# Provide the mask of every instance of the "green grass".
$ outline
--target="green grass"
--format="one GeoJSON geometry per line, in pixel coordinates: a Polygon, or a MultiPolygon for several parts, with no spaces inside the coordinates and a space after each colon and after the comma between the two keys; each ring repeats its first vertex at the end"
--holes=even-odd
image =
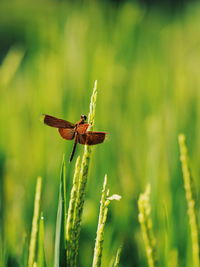
{"type": "Polygon", "coordinates": [[[182,168],[184,184],[186,198],[187,202],[188,210],[187,210],[189,221],[191,233],[192,249],[193,261],[193,265],[195,266],[199,266],[199,231],[197,215],[197,206],[195,193],[195,189],[193,185],[193,181],[190,173],[188,159],[188,155],[187,148],[185,142],[185,136],[182,134],[180,134],[179,137],[180,155],[180,159],[182,164],[182,168]]]}
{"type": "MultiPolygon", "coordinates": [[[[95,243],[93,260],[92,267],[100,267],[101,265],[103,249],[104,239],[105,225],[107,220],[108,212],[108,207],[111,201],[114,200],[120,200],[122,196],[116,195],[109,196],[110,191],[107,187],[107,175],[105,175],[104,180],[103,186],[101,199],[100,203],[100,207],[98,223],[95,243]]],[[[114,264],[116,267],[119,262],[119,255],[118,253],[117,259],[114,264]],[[117,260],[118,262],[118,263],[116,262],[117,260]]]]}
{"type": "Polygon", "coordinates": [[[141,226],[141,230],[144,242],[146,253],[148,264],[149,267],[153,267],[158,266],[156,252],[156,248],[155,250],[156,245],[156,241],[152,230],[153,224],[151,218],[151,214],[150,195],[150,185],[148,185],[144,193],[140,195],[138,202],[138,207],[139,211],[138,218],[139,221],[141,226]]]}
{"type": "Polygon", "coordinates": [[[37,260],[37,241],[39,233],[40,225],[39,221],[40,221],[41,200],[42,184],[42,178],[38,176],[37,180],[35,197],[34,208],[33,218],[32,225],[32,229],[30,239],[29,251],[28,264],[29,267],[32,267],[37,260]]]}
{"type": "MultiPolygon", "coordinates": [[[[105,227],[102,266],[109,266],[111,258],[115,255],[119,246],[123,243],[119,266],[147,266],[146,254],[138,219],[137,201],[140,193],[144,191],[147,183],[151,184],[151,214],[159,263],[164,267],[169,265],[169,255],[173,255],[171,266],[190,267],[193,259],[190,226],[187,215],[187,204],[185,196],[177,138],[180,131],[186,135],[194,184],[197,194],[197,208],[198,206],[200,136],[200,78],[199,74],[200,38],[198,34],[200,5],[188,6],[183,12],[172,15],[154,10],[148,10],[135,4],[125,3],[117,8],[105,3],[90,2],[80,5],[48,2],[22,5],[14,1],[9,5],[3,1],[0,10],[0,35],[14,36],[19,43],[10,47],[0,66],[0,229],[1,233],[0,262],[5,266],[8,261],[11,266],[15,266],[26,257],[24,239],[25,235],[29,244],[35,191],[35,178],[40,174],[43,178],[42,207],[44,219],[44,245],[46,266],[53,266],[56,221],[59,191],[59,175],[63,152],[68,160],[73,143],[61,139],[56,130],[42,124],[39,119],[41,114],[45,113],[76,122],[82,114],[87,114],[94,81],[98,79],[98,94],[94,130],[105,131],[109,133],[107,140],[93,149],[90,164],[79,245],[78,266],[92,266],[94,245],[99,209],[99,203],[104,174],[108,173],[110,191],[123,196],[122,200],[109,206],[108,220],[105,227]]],[[[75,158],[72,164],[66,164],[66,200],[68,204],[75,162],[75,158]]],[[[82,155],[84,149],[80,144],[75,156],[82,155]]]]}
{"type": "MultiPolygon", "coordinates": [[[[86,145],[84,148],[84,153],[80,164],[80,155],[77,159],[74,172],[73,182],[70,195],[69,203],[67,212],[66,175],[66,160],[64,156],[61,169],[58,206],[57,211],[57,218],[55,230],[56,234],[55,238],[54,257],[54,266],[77,266],[77,260],[79,249],[80,238],[83,210],[86,197],[86,193],[89,165],[92,149],[91,147],[86,145]]],[[[22,264],[30,267],[35,266],[46,266],[44,243],[45,239],[44,218],[42,212],[40,216],[41,207],[42,177],[37,178],[35,198],[31,234],[29,244],[29,251],[24,251],[22,255],[23,259],[22,264]],[[28,260],[24,257],[28,254],[28,260]]],[[[97,230],[92,267],[101,267],[104,238],[105,225],[107,218],[109,204],[113,200],[120,200],[122,197],[116,194],[109,196],[109,189],[107,189],[107,175],[105,175],[101,199],[98,225],[97,230]]],[[[88,116],[88,120],[91,130],[94,123],[95,112],[97,93],[97,82],[96,80],[91,98],[90,107],[90,111],[88,116]]],[[[114,265],[119,265],[120,256],[118,251],[114,265]]]]}

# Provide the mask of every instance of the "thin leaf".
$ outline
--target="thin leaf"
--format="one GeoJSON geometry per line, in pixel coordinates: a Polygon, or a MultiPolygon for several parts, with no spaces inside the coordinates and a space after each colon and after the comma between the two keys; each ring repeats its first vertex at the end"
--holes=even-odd
{"type": "Polygon", "coordinates": [[[44,246],[44,218],[42,212],[41,214],[39,224],[38,242],[38,249],[37,262],[37,266],[40,267],[45,267],[46,265],[45,259],[44,246]]]}
{"type": "Polygon", "coordinates": [[[29,253],[28,266],[31,267],[33,266],[34,262],[36,259],[36,247],[38,235],[39,223],[39,218],[41,202],[41,198],[42,182],[42,178],[38,176],[37,180],[35,198],[34,209],[34,213],[33,217],[32,226],[31,237],[29,247],[29,253]]]}
{"type": "Polygon", "coordinates": [[[24,233],[23,248],[21,260],[21,266],[23,267],[27,267],[28,265],[28,244],[27,235],[25,234],[24,233]]]}
{"type": "Polygon", "coordinates": [[[5,157],[4,153],[0,150],[0,264],[1,262],[3,267],[5,264],[5,249],[4,232],[4,226],[5,228],[4,221],[4,216],[5,209],[4,211],[5,204],[5,197],[4,188],[5,180],[4,176],[5,164],[5,157]]]}
{"type": "Polygon", "coordinates": [[[56,230],[55,244],[54,259],[54,266],[56,267],[65,266],[66,264],[66,241],[65,237],[66,213],[66,166],[64,156],[61,171],[60,182],[59,197],[57,213],[56,230]]]}

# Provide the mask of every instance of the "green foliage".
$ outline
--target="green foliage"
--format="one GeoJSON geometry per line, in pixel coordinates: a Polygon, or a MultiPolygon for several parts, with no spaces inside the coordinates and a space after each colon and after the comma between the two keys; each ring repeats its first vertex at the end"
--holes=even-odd
{"type": "Polygon", "coordinates": [[[42,178],[38,176],[37,180],[35,196],[34,209],[32,224],[31,236],[30,238],[29,251],[28,266],[30,267],[34,266],[35,263],[37,263],[37,251],[38,235],[40,224],[40,219],[39,221],[41,205],[41,200],[42,182],[42,178]]]}
{"type": "Polygon", "coordinates": [[[200,263],[199,254],[199,235],[197,219],[197,213],[195,199],[194,189],[192,185],[193,184],[192,179],[189,168],[188,159],[188,155],[187,148],[185,142],[185,136],[182,134],[180,134],[178,140],[179,138],[180,154],[180,159],[182,164],[182,168],[184,183],[185,192],[187,203],[188,208],[187,212],[188,214],[191,233],[192,245],[193,265],[193,266],[198,267],[200,263]]]}
{"type": "Polygon", "coordinates": [[[158,266],[157,261],[156,253],[155,250],[155,246],[156,242],[153,234],[152,227],[151,210],[150,199],[150,185],[148,185],[145,192],[142,195],[141,193],[138,202],[139,215],[138,216],[141,227],[142,234],[144,241],[146,252],[149,267],[153,267],[158,266]]]}
{"type": "Polygon", "coordinates": [[[98,223],[97,231],[96,236],[96,240],[94,250],[93,262],[92,266],[95,267],[100,267],[101,265],[103,248],[104,238],[104,230],[107,218],[108,211],[108,207],[110,203],[111,200],[115,199],[119,200],[121,197],[117,195],[112,195],[114,196],[109,197],[109,190],[107,187],[107,175],[105,175],[102,192],[100,204],[99,218],[98,223]]]}
{"type": "MultiPolygon", "coordinates": [[[[116,250],[122,239],[123,246],[120,266],[147,266],[144,245],[138,221],[137,200],[146,184],[151,184],[151,213],[158,257],[161,267],[172,266],[190,267],[193,260],[193,243],[190,233],[191,226],[186,215],[188,203],[185,198],[177,140],[178,132],[185,132],[190,153],[190,166],[192,170],[195,188],[198,196],[200,166],[198,160],[200,152],[200,101],[199,50],[200,36],[198,32],[200,25],[200,4],[191,5],[175,15],[163,13],[159,10],[149,9],[125,1],[116,8],[106,2],[86,1],[82,4],[66,2],[10,2],[2,0],[0,11],[0,33],[2,46],[0,73],[0,153],[4,156],[0,158],[0,229],[1,233],[0,258],[4,266],[20,264],[23,255],[26,262],[27,253],[22,253],[24,231],[30,238],[30,229],[33,213],[33,202],[35,191],[35,177],[40,174],[43,178],[43,209],[45,220],[45,254],[46,266],[53,266],[54,258],[54,243],[56,231],[60,232],[63,219],[56,225],[56,217],[58,205],[58,191],[60,184],[58,177],[60,162],[64,152],[69,159],[72,144],[60,138],[56,130],[43,125],[39,120],[41,114],[45,113],[76,122],[82,114],[87,114],[90,95],[94,80],[98,79],[98,94],[94,130],[109,132],[106,142],[93,148],[87,182],[85,205],[81,212],[82,216],[77,265],[81,267],[91,266],[98,211],[99,194],[104,173],[108,173],[111,190],[123,196],[122,201],[109,206],[108,220],[105,228],[102,266],[109,266],[111,257],[116,254],[116,250]]],[[[67,168],[66,202],[69,203],[75,160],[67,168]]],[[[77,155],[82,155],[83,147],[78,145],[77,155]]],[[[63,208],[59,217],[65,213],[63,208]]]]}
{"type": "Polygon", "coordinates": [[[65,157],[63,157],[62,167],[61,170],[60,181],[59,196],[57,213],[56,230],[55,242],[54,261],[54,266],[57,267],[61,266],[65,266],[66,260],[66,230],[65,232],[66,224],[66,168],[65,157]]]}
{"type": "Polygon", "coordinates": [[[107,201],[107,199],[109,195],[109,189],[107,189],[107,175],[105,175],[103,187],[102,192],[101,201],[98,224],[97,231],[95,246],[94,251],[93,263],[92,265],[93,267],[97,267],[101,266],[102,254],[103,249],[104,233],[104,229],[107,217],[108,210],[108,206],[110,201],[107,201]]]}
{"type": "MultiPolygon", "coordinates": [[[[75,246],[74,250],[75,252],[72,266],[76,266],[77,262],[77,258],[79,245],[79,241],[81,226],[82,216],[84,203],[85,201],[86,187],[87,183],[89,166],[91,154],[91,147],[85,145],[84,147],[84,151],[81,164],[79,178],[77,192],[77,196],[75,205],[74,218],[74,228],[75,242],[75,246]]],[[[94,123],[95,110],[96,104],[97,86],[97,82],[95,82],[95,83],[90,103],[90,109],[88,117],[88,122],[92,127],[94,123]]]]}
{"type": "Polygon", "coordinates": [[[114,267],[118,267],[119,266],[120,258],[122,250],[122,247],[119,247],[117,251],[113,266],[114,267]]]}
{"type": "Polygon", "coordinates": [[[44,240],[45,240],[44,237],[44,218],[42,212],[41,214],[39,224],[38,242],[38,254],[37,258],[38,258],[37,262],[37,266],[40,267],[44,267],[46,266],[45,257],[44,240]]]}
{"type": "MultiPolygon", "coordinates": [[[[21,266],[26,267],[28,266],[28,239],[26,234],[24,234],[23,247],[22,251],[21,260],[20,262],[21,266]]],[[[4,264],[1,265],[4,266],[4,264]]]]}
{"type": "Polygon", "coordinates": [[[69,265],[73,266],[75,257],[76,257],[76,250],[75,252],[76,245],[75,226],[75,216],[76,208],[77,194],[79,185],[80,165],[80,156],[78,156],[76,162],[74,174],[73,179],[73,184],[72,186],[70,198],[68,211],[67,214],[66,235],[67,245],[67,261],[69,265]]]}

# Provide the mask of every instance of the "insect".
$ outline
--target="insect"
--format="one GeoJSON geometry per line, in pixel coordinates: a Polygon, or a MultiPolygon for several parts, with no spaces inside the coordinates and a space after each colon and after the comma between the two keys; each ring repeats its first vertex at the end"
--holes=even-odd
{"type": "Polygon", "coordinates": [[[103,142],[105,138],[106,134],[106,132],[102,132],[88,131],[87,130],[90,125],[86,122],[87,118],[85,115],[81,115],[80,120],[74,124],[65,120],[56,118],[52,116],[44,114],[44,123],[52,127],[58,128],[59,134],[60,132],[61,137],[67,140],[73,140],[74,138],[74,143],[72,151],[70,157],[70,163],[72,160],[76,149],[77,143],[85,145],[95,145],[103,142]]]}

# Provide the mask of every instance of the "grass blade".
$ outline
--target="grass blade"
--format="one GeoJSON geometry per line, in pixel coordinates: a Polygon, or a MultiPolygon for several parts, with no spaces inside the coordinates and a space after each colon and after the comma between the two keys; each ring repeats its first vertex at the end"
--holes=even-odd
{"type": "Polygon", "coordinates": [[[0,152],[0,264],[1,262],[3,267],[5,263],[5,249],[4,232],[4,216],[5,198],[4,187],[5,182],[4,177],[5,161],[5,157],[4,153],[1,152],[1,149],[0,152]]]}
{"type": "Polygon", "coordinates": [[[60,181],[59,197],[57,214],[56,229],[55,245],[54,258],[54,266],[56,267],[65,266],[66,264],[66,242],[65,235],[66,215],[66,166],[64,156],[61,170],[60,181]]]}
{"type": "Polygon", "coordinates": [[[30,241],[29,250],[28,266],[31,267],[34,265],[34,261],[36,260],[36,247],[38,235],[39,223],[39,218],[41,202],[41,198],[42,182],[42,178],[38,176],[37,180],[35,198],[34,207],[34,211],[32,223],[32,228],[30,241]]]}
{"type": "Polygon", "coordinates": [[[27,236],[28,235],[24,234],[23,243],[23,247],[21,261],[21,265],[19,266],[26,267],[28,266],[28,243],[27,236]]]}
{"type": "Polygon", "coordinates": [[[178,138],[179,142],[180,152],[180,158],[182,166],[183,178],[187,204],[188,208],[188,212],[189,222],[191,233],[192,244],[193,264],[194,267],[198,267],[200,266],[199,255],[199,235],[198,230],[197,215],[195,207],[195,203],[194,190],[192,187],[192,179],[189,168],[188,161],[188,153],[187,148],[185,142],[185,136],[181,133],[178,138]]]}
{"type": "Polygon", "coordinates": [[[37,263],[37,267],[45,267],[46,265],[45,259],[44,246],[44,218],[42,212],[41,214],[39,224],[38,242],[38,246],[37,263]]]}
{"type": "Polygon", "coordinates": [[[5,58],[4,59],[2,66],[1,65],[0,70],[1,82],[3,86],[7,86],[12,79],[19,68],[20,65],[23,59],[24,55],[25,52],[21,49],[16,47],[12,47],[8,52],[5,58]]]}

